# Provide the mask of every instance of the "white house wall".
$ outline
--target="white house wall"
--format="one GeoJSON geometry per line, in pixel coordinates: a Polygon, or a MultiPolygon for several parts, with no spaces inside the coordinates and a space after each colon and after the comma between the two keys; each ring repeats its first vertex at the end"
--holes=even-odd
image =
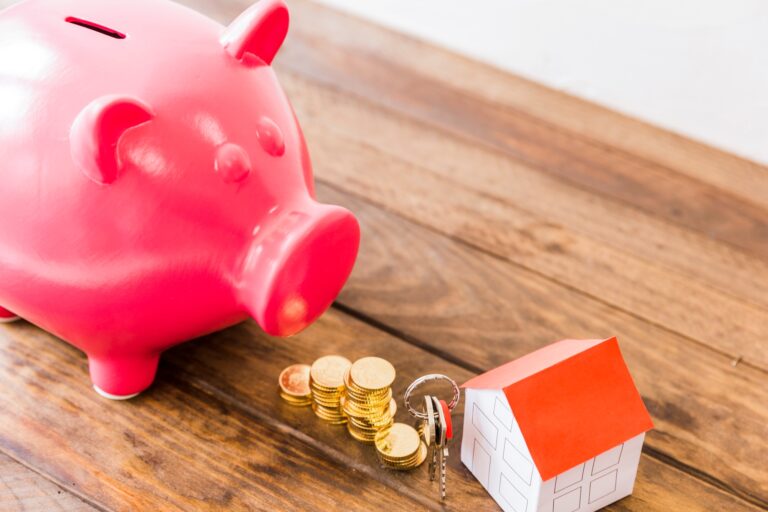
{"type": "Polygon", "coordinates": [[[461,449],[461,460],[472,472],[505,512],[536,512],[542,482],[533,462],[518,425],[502,391],[467,389],[465,395],[465,408],[463,433],[461,449]]]}
{"type": "Polygon", "coordinates": [[[597,510],[632,493],[644,437],[644,433],[564,472],[542,484],[540,499],[538,503],[538,512],[589,512],[597,510]]]}

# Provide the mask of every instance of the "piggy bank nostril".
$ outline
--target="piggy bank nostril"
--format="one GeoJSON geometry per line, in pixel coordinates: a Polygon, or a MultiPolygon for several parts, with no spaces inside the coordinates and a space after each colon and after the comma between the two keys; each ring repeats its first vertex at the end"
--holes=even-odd
{"type": "Polygon", "coordinates": [[[248,176],[251,170],[251,164],[249,156],[243,148],[238,145],[231,143],[224,143],[216,149],[215,170],[226,183],[235,183],[244,181],[248,176]]]}

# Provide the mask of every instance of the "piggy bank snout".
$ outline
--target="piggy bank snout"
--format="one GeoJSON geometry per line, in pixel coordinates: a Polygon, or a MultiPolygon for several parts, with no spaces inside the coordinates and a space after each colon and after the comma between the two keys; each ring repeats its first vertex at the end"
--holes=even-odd
{"type": "Polygon", "coordinates": [[[297,333],[309,325],[329,307],[340,291],[352,270],[358,251],[360,236],[359,225],[352,213],[342,207],[312,203],[307,208],[282,213],[265,229],[257,234],[250,249],[241,291],[241,301],[250,314],[269,335],[288,336],[297,333]]]}

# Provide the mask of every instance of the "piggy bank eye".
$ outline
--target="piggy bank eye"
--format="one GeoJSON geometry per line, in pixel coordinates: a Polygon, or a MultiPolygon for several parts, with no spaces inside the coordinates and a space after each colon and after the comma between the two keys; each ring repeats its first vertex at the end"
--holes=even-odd
{"type": "Polygon", "coordinates": [[[215,170],[226,183],[236,183],[244,181],[248,176],[251,171],[251,164],[249,156],[243,148],[238,145],[231,143],[225,143],[217,147],[215,161],[215,170]]]}
{"type": "Polygon", "coordinates": [[[284,138],[282,132],[276,123],[268,117],[262,117],[257,121],[256,134],[258,139],[262,147],[267,154],[277,157],[282,156],[285,150],[284,138]]]}

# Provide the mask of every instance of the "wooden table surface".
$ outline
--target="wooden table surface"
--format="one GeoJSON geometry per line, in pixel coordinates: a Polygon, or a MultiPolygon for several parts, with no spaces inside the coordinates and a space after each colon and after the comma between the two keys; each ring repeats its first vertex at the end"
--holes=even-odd
{"type": "MultiPolygon", "coordinates": [[[[311,412],[281,403],[275,381],[282,367],[336,352],[352,358],[375,353],[396,365],[398,395],[417,375],[442,371],[461,381],[561,338],[618,336],[626,360],[657,427],[647,435],[634,494],[608,509],[645,511],[768,510],[768,169],[307,1],[291,1],[293,28],[274,65],[303,125],[315,166],[319,199],[344,205],[357,213],[363,232],[361,254],[352,277],[333,308],[304,333],[287,340],[267,338],[251,321],[175,348],[165,355],[154,387],[130,402],[106,402],[92,391],[83,354],[24,321],[0,328],[0,510],[496,510],[496,505],[459,461],[457,445],[449,462],[449,500],[442,506],[428,487],[424,467],[409,475],[380,470],[372,449],[352,441],[343,429],[322,424],[311,412]]],[[[189,5],[227,24],[249,1],[184,0],[189,5]]]]}

